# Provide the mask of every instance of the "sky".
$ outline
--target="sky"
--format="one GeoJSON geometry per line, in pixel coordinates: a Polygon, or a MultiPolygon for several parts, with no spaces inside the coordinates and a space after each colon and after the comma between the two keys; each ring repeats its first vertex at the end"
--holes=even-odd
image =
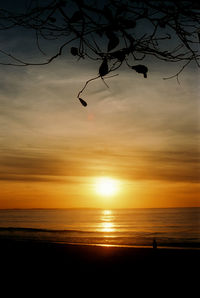
{"type": "MultiPolygon", "coordinates": [[[[163,80],[163,78],[175,74],[179,66],[149,60],[149,71],[147,79],[126,68],[121,69],[118,76],[106,80],[109,88],[100,80],[93,81],[85,91],[83,96],[87,101],[88,105],[85,109],[76,98],[86,81],[97,74],[99,65],[84,60],[77,62],[76,58],[66,54],[47,66],[14,67],[1,65],[0,73],[0,209],[7,208],[150,208],[173,207],[200,207],[198,162],[199,156],[199,72],[193,64],[180,75],[180,85],[175,79],[163,80]],[[117,181],[117,190],[114,196],[103,196],[96,192],[95,185],[99,177],[109,177],[117,181]]],[[[26,56],[32,55],[30,37],[24,34],[14,37],[9,35],[1,36],[5,46],[17,51],[26,56]]]]}

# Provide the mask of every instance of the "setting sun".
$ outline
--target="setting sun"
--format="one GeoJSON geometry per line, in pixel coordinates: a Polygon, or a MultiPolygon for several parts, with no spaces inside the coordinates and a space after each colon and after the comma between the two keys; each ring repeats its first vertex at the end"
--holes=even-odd
{"type": "Polygon", "coordinates": [[[95,185],[96,192],[100,195],[105,196],[112,196],[116,194],[118,190],[119,185],[118,184],[117,180],[113,179],[114,178],[104,177],[100,177],[102,178],[98,178],[95,185]]]}

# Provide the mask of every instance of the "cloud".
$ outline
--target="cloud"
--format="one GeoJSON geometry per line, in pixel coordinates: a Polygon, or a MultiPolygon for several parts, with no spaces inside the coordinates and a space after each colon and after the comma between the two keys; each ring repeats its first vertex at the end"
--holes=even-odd
{"type": "Polygon", "coordinates": [[[72,145],[71,147],[65,148],[61,146],[54,151],[26,149],[1,150],[0,161],[1,166],[0,175],[0,180],[14,181],[45,182],[58,182],[67,183],[71,181],[77,181],[82,177],[105,175],[109,175],[131,180],[158,180],[175,182],[180,181],[196,183],[199,179],[198,166],[199,158],[198,151],[188,152],[183,150],[181,151],[141,151],[133,150],[129,147],[123,148],[106,147],[102,148],[81,146],[77,144],[77,146],[72,145]]]}
{"type": "Polygon", "coordinates": [[[60,182],[64,182],[71,181],[71,177],[75,176],[75,172],[77,176],[81,174],[81,171],[79,174],[80,162],[73,159],[61,158],[55,154],[51,154],[39,152],[34,152],[34,150],[14,150],[1,150],[0,162],[1,166],[0,175],[0,180],[15,181],[33,181],[44,182],[49,181],[60,182]]]}
{"type": "Polygon", "coordinates": [[[96,74],[96,66],[87,66],[84,61],[79,64],[70,59],[63,59],[46,67],[20,69],[4,68],[0,71],[1,81],[0,110],[0,139],[2,151],[0,157],[1,166],[0,177],[5,180],[34,181],[63,181],[71,176],[76,177],[97,175],[103,173],[121,176],[128,179],[136,179],[182,181],[197,181],[197,171],[198,151],[197,140],[199,131],[198,126],[198,109],[196,84],[188,72],[181,87],[172,81],[163,81],[160,73],[150,74],[147,81],[131,72],[123,71],[119,76],[106,81],[109,85],[109,89],[99,80],[88,86],[83,95],[89,105],[85,110],[76,98],[78,92],[83,86],[85,81],[96,74]]]}
{"type": "Polygon", "coordinates": [[[93,173],[98,170],[100,174],[102,171],[105,175],[118,176],[116,177],[132,180],[158,180],[174,182],[180,182],[197,183],[199,180],[199,168],[198,170],[199,156],[198,151],[189,152],[185,151],[138,151],[127,148],[120,151],[119,149],[110,148],[107,150],[105,149],[92,152],[84,155],[89,159],[88,167],[93,168],[93,173]]]}

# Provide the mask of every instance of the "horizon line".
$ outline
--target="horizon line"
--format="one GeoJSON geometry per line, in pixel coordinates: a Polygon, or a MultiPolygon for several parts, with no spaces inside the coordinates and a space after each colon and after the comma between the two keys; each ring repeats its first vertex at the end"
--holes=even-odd
{"type": "Polygon", "coordinates": [[[8,208],[0,208],[0,212],[2,210],[73,210],[77,209],[76,210],[80,209],[85,210],[83,209],[92,210],[119,210],[136,209],[171,209],[196,208],[200,208],[200,206],[177,206],[173,207],[137,207],[119,208],[109,208],[91,207],[66,207],[44,208],[8,208]]]}

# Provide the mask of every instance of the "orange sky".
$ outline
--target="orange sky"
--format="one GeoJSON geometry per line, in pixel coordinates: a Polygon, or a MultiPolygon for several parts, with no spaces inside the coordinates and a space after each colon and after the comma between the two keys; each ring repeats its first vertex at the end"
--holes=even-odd
{"type": "Polygon", "coordinates": [[[2,88],[0,99],[1,108],[0,121],[0,208],[72,208],[87,207],[114,208],[199,206],[199,191],[197,162],[199,157],[198,139],[199,117],[198,92],[198,77],[194,69],[190,68],[181,76],[181,86],[174,80],[162,80],[163,77],[174,73],[175,69],[170,66],[152,65],[148,79],[144,80],[142,76],[123,70],[120,75],[107,81],[109,89],[99,80],[90,85],[84,95],[88,103],[87,108],[83,108],[76,99],[76,95],[88,78],[95,76],[96,68],[83,62],[75,64],[69,58],[65,65],[62,61],[40,68],[17,69],[2,67],[0,72],[2,88]],[[95,193],[94,188],[95,178],[104,176],[113,177],[119,181],[119,192],[114,196],[106,198],[95,193]]]}

